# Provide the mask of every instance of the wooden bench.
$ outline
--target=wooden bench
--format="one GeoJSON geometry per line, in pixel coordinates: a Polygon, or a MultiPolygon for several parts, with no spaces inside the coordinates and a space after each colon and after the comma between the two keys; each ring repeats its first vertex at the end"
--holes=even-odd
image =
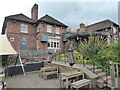
{"type": "Polygon", "coordinates": [[[89,84],[91,89],[91,80],[85,79],[83,79],[72,83],[71,84],[71,88],[76,88],[76,89],[80,88],[89,84]]]}
{"type": "Polygon", "coordinates": [[[57,75],[58,78],[58,68],[54,67],[44,67],[46,68],[42,68],[40,72],[41,75],[40,76],[45,79],[47,79],[48,76],[53,75],[57,75]]]}

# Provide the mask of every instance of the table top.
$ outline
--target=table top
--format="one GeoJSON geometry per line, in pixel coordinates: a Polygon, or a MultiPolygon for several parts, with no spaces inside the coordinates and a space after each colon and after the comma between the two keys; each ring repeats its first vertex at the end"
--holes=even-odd
{"type": "Polygon", "coordinates": [[[67,77],[73,76],[76,75],[82,75],[84,73],[80,71],[81,72],[75,71],[71,71],[69,72],[60,73],[60,75],[67,77]]]}

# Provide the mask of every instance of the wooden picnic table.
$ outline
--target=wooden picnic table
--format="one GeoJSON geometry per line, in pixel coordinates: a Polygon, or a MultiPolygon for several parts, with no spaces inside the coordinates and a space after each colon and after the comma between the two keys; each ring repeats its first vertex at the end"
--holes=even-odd
{"type": "Polygon", "coordinates": [[[58,68],[56,67],[43,67],[45,68],[41,68],[40,73],[41,71],[41,77],[44,77],[42,78],[47,79],[47,76],[52,75],[57,75],[58,78],[58,68]]]}
{"type": "MultiPolygon", "coordinates": [[[[69,72],[60,73],[59,80],[60,78],[60,82],[61,84],[61,79],[64,78],[66,83],[66,88],[68,88],[69,82],[67,81],[71,78],[75,78],[73,77],[77,78],[79,78],[77,77],[82,75],[84,79],[84,73],[81,71],[77,72],[79,71],[71,71],[69,72]]],[[[62,88],[63,88],[63,87],[62,86],[62,88]]]]}

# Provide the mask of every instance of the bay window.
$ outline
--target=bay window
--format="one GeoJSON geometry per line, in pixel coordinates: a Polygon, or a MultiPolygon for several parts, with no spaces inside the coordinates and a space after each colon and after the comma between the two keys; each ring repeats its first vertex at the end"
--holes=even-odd
{"type": "Polygon", "coordinates": [[[60,38],[59,37],[55,37],[49,36],[48,39],[48,49],[59,49],[60,47],[60,38]]]}

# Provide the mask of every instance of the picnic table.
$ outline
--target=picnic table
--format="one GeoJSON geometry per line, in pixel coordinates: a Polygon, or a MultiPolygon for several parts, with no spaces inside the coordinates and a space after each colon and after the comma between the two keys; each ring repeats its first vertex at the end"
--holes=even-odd
{"type": "Polygon", "coordinates": [[[60,73],[59,80],[60,78],[60,85],[63,89],[63,86],[61,86],[61,82],[64,78],[66,84],[66,88],[68,88],[69,84],[69,79],[73,78],[77,78],[82,75],[84,79],[84,73],[81,71],[77,72],[79,71],[71,71],[69,72],[60,73]]]}
{"type": "Polygon", "coordinates": [[[58,68],[56,67],[43,67],[45,68],[41,68],[40,72],[42,73],[40,73],[42,78],[45,79],[47,79],[48,76],[53,75],[57,75],[58,78],[58,68]]]}

